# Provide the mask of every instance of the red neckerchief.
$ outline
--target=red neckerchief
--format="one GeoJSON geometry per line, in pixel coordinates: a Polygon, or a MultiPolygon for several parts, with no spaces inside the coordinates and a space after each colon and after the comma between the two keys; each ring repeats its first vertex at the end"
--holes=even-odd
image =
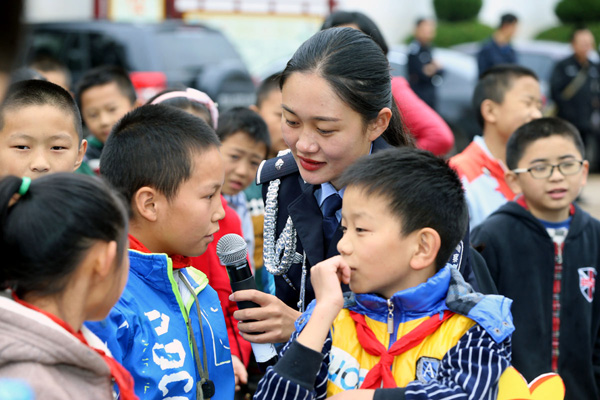
{"type": "MultiPolygon", "coordinates": [[[[173,269],[178,269],[185,268],[191,265],[190,258],[185,256],[179,255],[169,255],[172,261],[173,269]]],[[[140,252],[145,253],[151,254],[152,252],[145,247],[140,241],[133,236],[134,235],[128,234],[129,242],[129,248],[140,252]]]]}
{"type": "Polygon", "coordinates": [[[350,316],[356,322],[357,337],[360,345],[368,354],[381,357],[379,361],[367,374],[360,388],[364,389],[395,388],[397,385],[391,371],[391,367],[394,357],[407,351],[418,345],[428,336],[434,332],[449,318],[455,313],[445,310],[442,318],[438,318],[436,314],[420,324],[410,332],[399,339],[387,350],[377,339],[375,335],[365,321],[365,316],[350,310],[350,316]],[[380,385],[383,380],[383,386],[380,385]]]}
{"type": "MultiPolygon", "coordinates": [[[[529,210],[528,206],[523,195],[519,195],[513,200],[518,203],[517,204],[521,205],[524,209],[529,210]]],[[[575,211],[575,207],[574,204],[572,204],[570,205],[569,214],[570,216],[574,215],[575,211]]]]}
{"type": "Polygon", "coordinates": [[[112,377],[118,386],[120,394],[120,399],[125,400],[138,400],[138,398],[135,394],[134,389],[134,381],[130,373],[119,363],[113,358],[107,355],[103,350],[92,347],[88,343],[81,331],[75,332],[69,324],[52,314],[41,309],[18,298],[14,292],[12,294],[13,299],[18,303],[26,307],[42,314],[49,318],[85,345],[99,354],[108,366],[112,377]]]}

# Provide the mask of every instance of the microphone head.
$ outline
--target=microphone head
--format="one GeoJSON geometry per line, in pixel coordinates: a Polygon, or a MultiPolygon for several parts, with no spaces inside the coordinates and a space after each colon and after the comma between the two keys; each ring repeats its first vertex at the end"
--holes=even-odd
{"type": "Polygon", "coordinates": [[[239,235],[231,233],[223,236],[218,242],[216,248],[216,253],[222,265],[229,265],[236,264],[246,260],[247,256],[247,246],[245,240],[239,235]]]}

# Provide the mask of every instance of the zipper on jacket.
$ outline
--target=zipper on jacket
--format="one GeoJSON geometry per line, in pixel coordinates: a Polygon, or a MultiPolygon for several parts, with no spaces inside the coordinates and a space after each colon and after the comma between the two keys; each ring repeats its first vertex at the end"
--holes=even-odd
{"type": "Polygon", "coordinates": [[[391,335],[394,331],[394,325],[393,314],[394,306],[390,298],[387,301],[388,307],[387,328],[387,333],[391,335]]]}
{"type": "Polygon", "coordinates": [[[562,266],[563,260],[563,245],[559,245],[555,244],[556,251],[555,260],[555,264],[561,264],[562,266]]]}

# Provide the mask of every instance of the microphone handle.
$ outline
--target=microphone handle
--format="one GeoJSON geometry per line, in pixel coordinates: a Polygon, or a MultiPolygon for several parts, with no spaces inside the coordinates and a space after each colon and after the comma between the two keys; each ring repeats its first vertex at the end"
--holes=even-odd
{"type": "MultiPolygon", "coordinates": [[[[241,290],[256,289],[256,283],[253,276],[247,278],[240,281],[231,281],[231,287],[233,292],[239,291],[241,290]]],[[[239,309],[256,308],[260,306],[254,302],[250,301],[241,301],[237,303],[239,309]]]]}
{"type": "MultiPolygon", "coordinates": [[[[252,349],[258,366],[262,372],[266,372],[267,367],[275,365],[278,359],[277,351],[272,343],[255,343],[251,342],[252,349]]],[[[236,276],[238,279],[230,279],[232,290],[234,292],[241,290],[256,289],[256,283],[252,275],[240,280],[239,278],[240,268],[235,268],[235,272],[228,267],[230,278],[236,276]]],[[[237,303],[239,309],[243,309],[260,307],[259,305],[251,301],[241,301],[237,303]]],[[[246,269],[250,270],[249,267],[246,269]]]]}

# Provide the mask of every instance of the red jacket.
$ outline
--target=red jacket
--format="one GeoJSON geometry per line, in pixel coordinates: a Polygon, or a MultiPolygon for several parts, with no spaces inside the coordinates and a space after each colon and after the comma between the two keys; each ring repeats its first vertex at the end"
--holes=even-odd
{"type": "Polygon", "coordinates": [[[216,246],[219,239],[226,234],[233,233],[243,236],[242,232],[240,219],[236,213],[227,203],[225,199],[221,195],[221,200],[226,213],[224,219],[219,222],[220,229],[214,236],[214,240],[209,244],[205,253],[200,256],[191,258],[191,265],[206,274],[209,280],[209,284],[217,293],[220,300],[226,322],[230,346],[232,355],[236,356],[243,362],[246,367],[248,365],[251,349],[250,343],[241,337],[237,326],[237,322],[232,315],[238,308],[235,302],[229,301],[229,296],[232,292],[228,275],[226,269],[220,262],[216,252],[216,246]]]}
{"type": "Polygon", "coordinates": [[[449,152],[452,148],[454,144],[454,135],[450,128],[439,114],[438,114],[422,100],[414,92],[405,78],[397,76],[392,78],[392,94],[402,115],[404,122],[416,140],[416,144],[418,148],[430,151],[434,154],[440,156],[449,152]]]}

